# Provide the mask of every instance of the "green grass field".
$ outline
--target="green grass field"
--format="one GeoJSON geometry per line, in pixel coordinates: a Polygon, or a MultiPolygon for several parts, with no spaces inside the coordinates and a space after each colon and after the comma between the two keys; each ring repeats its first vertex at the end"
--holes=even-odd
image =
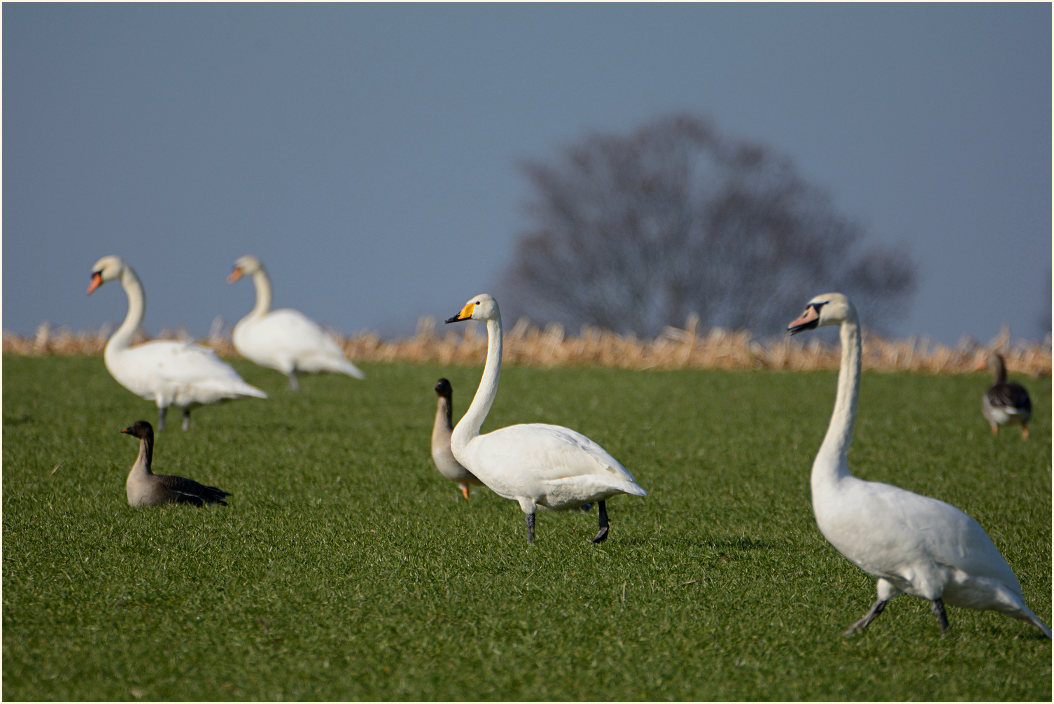
{"type": "MultiPolygon", "coordinates": [[[[481,367],[367,363],[365,382],[333,376],[304,377],[300,394],[288,390],[283,376],[234,359],[237,370],[272,396],[194,411],[192,430],[158,433],[154,471],[181,474],[234,492],[228,507],[128,507],[123,485],[138,443],[118,430],[141,418],[156,424],[156,408],[116,385],[98,358],[10,357],[3,358],[3,695],[6,700],[189,699],[438,700],[1051,700],[1051,643],[1028,624],[994,613],[948,607],[952,635],[943,639],[925,601],[902,596],[863,634],[844,639],[839,632],[866,612],[874,597],[874,581],[838,555],[817,532],[810,509],[808,475],[832,408],[836,373],[709,372],[507,367],[486,430],[517,422],[543,421],[568,425],[592,437],[622,461],[651,495],[610,500],[611,537],[595,546],[596,512],[538,513],[538,542],[528,547],[520,507],[480,487],[468,502],[434,469],[428,450],[438,376],[451,378],[457,418],[475,390],[481,367]]],[[[1051,623],[1051,381],[1027,381],[1037,410],[1028,442],[1014,430],[992,437],[978,409],[988,377],[869,373],[866,368],[851,464],[858,476],[889,482],[954,503],[982,523],[1015,571],[1033,611],[1051,623]]]]}

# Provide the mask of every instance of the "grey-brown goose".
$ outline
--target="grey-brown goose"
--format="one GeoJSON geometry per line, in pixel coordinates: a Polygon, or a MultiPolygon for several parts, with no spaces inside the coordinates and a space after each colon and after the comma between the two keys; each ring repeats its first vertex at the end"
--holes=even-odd
{"type": "Polygon", "coordinates": [[[433,460],[440,473],[446,478],[457,483],[462,494],[467,501],[469,497],[469,485],[482,485],[481,481],[455,459],[450,448],[450,440],[453,428],[452,417],[452,386],[447,378],[440,378],[434,388],[437,395],[437,408],[431,440],[431,451],[433,460]]]}
{"type": "Polygon", "coordinates": [[[988,368],[993,374],[994,382],[984,393],[982,401],[982,413],[989,423],[993,434],[997,434],[1000,426],[1018,423],[1022,426],[1022,437],[1027,439],[1029,435],[1028,424],[1032,410],[1030,397],[1026,389],[1019,384],[1008,381],[1004,357],[998,353],[992,353],[988,360],[988,368]]]}
{"type": "Polygon", "coordinates": [[[136,461],[128,475],[126,482],[127,499],[131,506],[144,506],[171,503],[190,503],[198,506],[214,503],[227,505],[223,499],[232,494],[214,487],[203,485],[193,480],[178,476],[153,474],[151,467],[154,437],[153,428],[149,422],[141,420],[120,431],[140,439],[139,453],[136,461]]]}

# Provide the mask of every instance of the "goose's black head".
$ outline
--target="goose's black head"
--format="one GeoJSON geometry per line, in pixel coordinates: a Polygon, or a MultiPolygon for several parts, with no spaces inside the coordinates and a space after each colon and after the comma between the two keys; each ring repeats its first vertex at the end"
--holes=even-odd
{"type": "Polygon", "coordinates": [[[450,399],[452,392],[452,387],[448,379],[444,378],[440,378],[434,387],[435,392],[440,396],[450,399]]]}
{"type": "Polygon", "coordinates": [[[144,420],[139,420],[129,427],[123,428],[120,432],[131,435],[141,439],[146,438],[153,439],[153,429],[150,423],[144,420]]]}

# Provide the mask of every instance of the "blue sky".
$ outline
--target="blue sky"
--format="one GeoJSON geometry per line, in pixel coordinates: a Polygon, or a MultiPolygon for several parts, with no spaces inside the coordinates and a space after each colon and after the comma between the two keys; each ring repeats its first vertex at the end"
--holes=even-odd
{"type": "MultiPolygon", "coordinates": [[[[231,325],[252,307],[252,286],[224,283],[236,256],[259,255],[273,276],[276,306],[292,306],[344,333],[410,334],[420,316],[448,317],[470,296],[495,286],[527,221],[522,208],[528,189],[516,163],[549,158],[588,132],[626,132],[670,111],[706,114],[729,136],[761,142],[792,158],[805,179],[829,192],[836,208],[864,224],[872,240],[901,248],[919,264],[919,290],[890,330],[953,344],[966,335],[985,343],[1008,324],[1015,338],[1042,339],[1039,319],[1051,313],[1051,5],[457,4],[5,4],[3,8],[3,328],[26,334],[43,321],[87,331],[124,318],[125,298],[116,284],[85,296],[91,265],[103,254],[119,254],[137,270],[147,290],[147,331],[183,326],[202,337],[218,315],[231,325]]],[[[787,301],[788,321],[805,301],[787,301]]]]}

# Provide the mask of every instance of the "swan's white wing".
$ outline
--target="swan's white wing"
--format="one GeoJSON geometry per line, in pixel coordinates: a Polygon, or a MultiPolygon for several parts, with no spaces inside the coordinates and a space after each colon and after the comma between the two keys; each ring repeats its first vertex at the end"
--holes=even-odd
{"type": "Polygon", "coordinates": [[[589,438],[566,427],[546,424],[520,424],[502,428],[475,438],[465,448],[462,463],[495,492],[508,498],[533,497],[542,505],[556,508],[619,492],[644,496],[647,492],[636,484],[631,474],[605,450],[589,438]]]}
{"type": "Polygon", "coordinates": [[[234,369],[218,358],[212,350],[188,342],[174,341],[154,341],[121,351],[114,360],[106,360],[111,372],[120,383],[142,397],[180,406],[211,403],[221,399],[248,396],[266,398],[266,394],[245,382],[234,369]]]}
{"type": "Polygon", "coordinates": [[[310,372],[327,371],[340,372],[362,378],[362,372],[345,358],[340,346],[316,323],[298,311],[286,308],[272,311],[258,318],[247,318],[237,325],[234,332],[234,341],[240,353],[257,363],[288,373],[294,369],[310,372]]]}
{"type": "Polygon", "coordinates": [[[1020,594],[1020,587],[1012,570],[982,527],[963,511],[947,503],[887,484],[859,480],[850,482],[855,486],[842,497],[841,525],[832,544],[859,566],[873,574],[875,566],[882,566],[882,572],[890,574],[913,574],[931,564],[937,569],[949,569],[981,579],[994,579],[1020,594]]]}

